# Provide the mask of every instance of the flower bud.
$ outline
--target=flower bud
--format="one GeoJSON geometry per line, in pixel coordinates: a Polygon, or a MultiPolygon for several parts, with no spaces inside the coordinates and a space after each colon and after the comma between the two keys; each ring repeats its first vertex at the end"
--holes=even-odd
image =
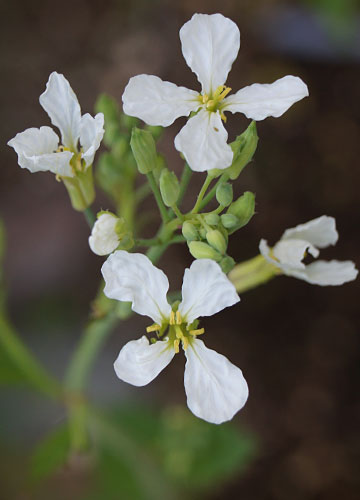
{"type": "Polygon", "coordinates": [[[185,221],[182,226],[182,233],[185,238],[187,241],[191,241],[198,240],[199,238],[199,234],[195,226],[191,222],[187,221],[185,221]]]}
{"type": "Polygon", "coordinates": [[[180,191],[180,188],[178,180],[174,172],[170,172],[166,167],[161,172],[159,183],[160,190],[163,201],[166,206],[171,207],[175,205],[178,199],[180,191]]]}
{"type": "Polygon", "coordinates": [[[226,182],[222,182],[224,183],[220,183],[216,190],[216,198],[219,204],[225,207],[231,204],[231,203],[233,199],[233,190],[232,185],[226,182]]]}
{"type": "Polygon", "coordinates": [[[89,245],[91,249],[95,254],[103,256],[112,253],[115,249],[120,248],[128,251],[134,244],[133,239],[126,226],[126,224],[123,218],[118,218],[115,214],[106,211],[98,212],[98,217],[93,227],[89,240],[89,245]]]}
{"type": "Polygon", "coordinates": [[[230,272],[234,267],[235,266],[235,262],[233,258],[229,256],[225,256],[219,263],[219,264],[221,267],[222,271],[226,274],[230,272]]]}
{"type": "Polygon", "coordinates": [[[234,142],[230,144],[234,154],[233,159],[232,165],[224,171],[229,175],[231,180],[236,179],[240,174],[243,169],[251,160],[256,150],[258,141],[258,137],[256,127],[256,122],[253,120],[246,130],[240,135],[236,138],[234,142]]]}
{"type": "Polygon", "coordinates": [[[215,230],[208,231],[206,234],[206,238],[209,244],[214,248],[221,254],[223,254],[226,252],[227,246],[226,240],[219,230],[213,229],[215,230]]]}
{"type": "Polygon", "coordinates": [[[193,241],[188,244],[190,252],[194,258],[199,259],[203,259],[205,258],[214,260],[218,262],[222,259],[222,255],[213,248],[207,244],[203,242],[193,241]]]}
{"type": "Polygon", "coordinates": [[[239,229],[247,224],[254,214],[255,210],[255,195],[251,192],[246,192],[234,202],[230,206],[227,211],[227,214],[231,214],[236,216],[239,220],[238,224],[235,227],[232,232],[239,229]]]}
{"type": "Polygon", "coordinates": [[[119,123],[119,115],[120,117],[119,109],[117,101],[113,98],[104,93],[99,96],[96,102],[95,107],[96,112],[99,113],[100,112],[104,114],[105,123],[105,127],[104,140],[105,145],[111,148],[113,145],[119,138],[121,134],[119,123]]]}
{"type": "Polygon", "coordinates": [[[72,206],[75,210],[79,211],[83,211],[91,205],[95,198],[94,182],[93,179],[92,166],[90,166],[84,171],[80,171],[73,177],[63,177],[62,179],[67,190],[71,201],[72,206]]]}
{"type": "Polygon", "coordinates": [[[224,227],[228,229],[230,229],[238,225],[240,221],[239,220],[235,215],[227,213],[228,214],[225,214],[221,215],[221,222],[224,227]]]}
{"type": "Polygon", "coordinates": [[[220,220],[220,216],[218,214],[212,213],[208,213],[210,214],[205,215],[204,219],[206,223],[207,224],[211,226],[217,226],[220,220]]]}
{"type": "Polygon", "coordinates": [[[131,139],[130,144],[139,172],[143,174],[147,174],[156,168],[158,162],[156,148],[154,139],[152,135],[149,131],[141,129],[134,127],[132,131],[131,139]]]}

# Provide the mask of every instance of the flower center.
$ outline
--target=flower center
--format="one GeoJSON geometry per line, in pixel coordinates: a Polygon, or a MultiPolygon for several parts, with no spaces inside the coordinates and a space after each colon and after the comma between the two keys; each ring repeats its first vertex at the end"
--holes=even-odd
{"type": "Polygon", "coordinates": [[[172,310],[168,323],[161,326],[155,323],[146,328],[147,333],[156,332],[157,338],[153,338],[151,342],[155,342],[163,336],[168,328],[168,333],[167,335],[169,343],[173,345],[176,354],[179,352],[180,343],[182,343],[184,350],[186,350],[188,346],[197,335],[201,335],[205,332],[204,328],[196,329],[198,322],[197,320],[190,324],[183,320],[179,311],[173,312],[172,310]]]}
{"type": "Polygon", "coordinates": [[[205,94],[199,95],[199,99],[202,105],[203,104],[205,109],[211,112],[215,112],[219,110],[221,118],[226,123],[226,118],[224,114],[221,110],[221,102],[228,94],[231,90],[231,88],[224,85],[220,85],[215,91],[212,95],[205,94]]]}

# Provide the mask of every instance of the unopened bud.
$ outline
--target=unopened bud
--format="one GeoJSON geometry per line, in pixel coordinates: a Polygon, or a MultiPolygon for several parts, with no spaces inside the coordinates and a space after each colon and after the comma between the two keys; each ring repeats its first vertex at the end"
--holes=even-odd
{"type": "Polygon", "coordinates": [[[203,259],[205,258],[214,260],[217,262],[222,259],[222,255],[213,248],[206,243],[197,241],[193,241],[188,244],[190,253],[192,254],[194,258],[199,259],[203,259]]]}
{"type": "Polygon", "coordinates": [[[215,230],[208,231],[206,234],[206,238],[209,244],[214,248],[221,254],[225,253],[227,248],[227,244],[225,239],[221,232],[219,230],[213,229],[215,230]]]}
{"type": "Polygon", "coordinates": [[[195,226],[190,222],[189,221],[185,221],[182,226],[182,233],[186,240],[189,241],[194,241],[199,239],[199,234],[195,226]]]}
{"type": "Polygon", "coordinates": [[[240,221],[239,220],[235,215],[227,213],[228,214],[225,214],[221,215],[221,221],[224,227],[228,229],[230,229],[238,225],[240,221]]]}
{"type": "Polygon", "coordinates": [[[222,182],[224,183],[220,183],[216,190],[216,198],[219,204],[225,207],[226,206],[230,205],[233,199],[233,190],[232,185],[226,182],[222,182]]]}
{"type": "Polygon", "coordinates": [[[223,258],[219,263],[223,272],[226,274],[230,272],[234,267],[235,266],[235,262],[233,258],[229,256],[227,256],[223,258]]]}
{"type": "Polygon", "coordinates": [[[243,169],[251,160],[256,150],[258,141],[258,137],[256,127],[256,122],[253,120],[246,130],[240,135],[236,138],[234,142],[230,144],[234,154],[233,159],[232,165],[224,171],[229,175],[231,180],[236,179],[240,174],[243,169]]]}
{"type": "Polygon", "coordinates": [[[178,199],[180,191],[180,188],[178,180],[174,172],[170,172],[166,167],[161,172],[159,184],[161,195],[165,205],[171,207],[175,205],[178,199]]]}
{"type": "Polygon", "coordinates": [[[220,220],[220,216],[218,214],[212,213],[208,213],[210,214],[205,215],[204,219],[206,223],[207,224],[211,226],[217,226],[220,220]]]}
{"type": "Polygon", "coordinates": [[[246,192],[234,202],[230,206],[227,211],[228,214],[234,215],[238,217],[239,221],[236,227],[236,230],[246,225],[254,214],[255,210],[255,195],[251,192],[246,192]]]}
{"type": "Polygon", "coordinates": [[[157,155],[155,143],[154,139],[152,135],[149,131],[141,129],[134,127],[132,131],[131,139],[130,144],[139,172],[143,174],[147,174],[156,168],[158,160],[157,155]]]}

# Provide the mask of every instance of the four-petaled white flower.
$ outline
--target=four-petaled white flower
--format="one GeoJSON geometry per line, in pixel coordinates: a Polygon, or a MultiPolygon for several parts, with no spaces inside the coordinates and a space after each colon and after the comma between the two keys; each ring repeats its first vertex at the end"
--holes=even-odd
{"type": "Polygon", "coordinates": [[[228,111],[232,113],[241,112],[251,119],[258,121],[270,116],[279,117],[293,104],[308,95],[307,86],[300,78],[288,75],[270,84],[254,84],[240,90],[236,93],[227,97],[231,89],[224,85],[232,65],[237,56],[240,45],[240,31],[234,22],[220,14],[195,14],[180,30],[180,36],[184,58],[202,86],[201,93],[162,80],[155,76],[142,74],[131,78],[123,94],[124,113],[137,117],[150,125],[170,126],[178,117],[187,116],[192,112],[196,112],[195,116],[191,117],[175,139],[175,146],[184,156],[192,170],[201,172],[213,169],[224,169],[231,165],[233,157],[232,149],[227,143],[228,135],[222,123],[225,119],[224,111],[228,111]]]}
{"type": "Polygon", "coordinates": [[[50,171],[61,177],[74,177],[77,171],[83,171],[92,164],[96,152],[100,145],[104,132],[104,115],[100,112],[94,117],[87,113],[82,116],[78,100],[69,83],[63,75],[53,71],[50,76],[45,91],[39,98],[40,103],[49,116],[53,125],[59,129],[61,134],[61,144],[59,144],[59,138],[52,128],[45,126],[39,128],[30,128],[18,134],[7,143],[18,153],[18,162],[21,167],[27,169],[31,172],[50,171]]]}
{"type": "Polygon", "coordinates": [[[265,258],[272,264],[279,268],[284,274],[304,280],[311,284],[315,284],[323,286],[334,285],[341,285],[355,279],[358,273],[352,261],[325,261],[321,260],[305,265],[302,261],[308,252],[316,259],[319,254],[318,248],[324,248],[335,244],[338,239],[338,234],[336,230],[334,217],[322,216],[304,224],[300,224],[294,228],[287,229],[279,240],[272,249],[269,248],[266,241],[262,239],[259,246],[260,251],[265,258]]]}
{"type": "Polygon", "coordinates": [[[117,233],[116,228],[119,222],[119,218],[109,212],[103,213],[99,216],[92,229],[89,239],[89,246],[94,253],[101,256],[110,254],[119,246],[120,240],[119,234],[117,233]]]}
{"type": "Polygon", "coordinates": [[[136,386],[144,386],[153,380],[170,362],[182,343],[187,361],[185,367],[184,382],[188,407],[196,416],[213,423],[219,424],[232,418],[244,405],[248,396],[248,387],[240,369],[231,363],[226,357],[206,347],[197,337],[204,332],[203,328],[199,329],[197,317],[210,316],[236,303],[240,300],[234,287],[223,272],[218,264],[208,259],[194,261],[189,269],[185,270],[182,288],[182,302],[173,310],[166,297],[169,286],[167,276],[144,255],[119,250],[112,254],[103,265],[102,271],[105,282],[104,293],[110,298],[122,301],[131,301],[133,310],[142,315],[149,316],[156,323],[147,328],[147,333],[156,332],[156,341],[151,344],[145,335],[139,339],[128,342],[121,350],[114,364],[115,372],[120,379],[136,386]]]}

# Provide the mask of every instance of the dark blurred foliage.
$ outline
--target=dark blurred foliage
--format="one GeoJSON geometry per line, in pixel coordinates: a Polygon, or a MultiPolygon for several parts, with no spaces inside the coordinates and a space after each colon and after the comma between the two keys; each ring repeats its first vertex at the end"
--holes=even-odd
{"type": "MultiPolygon", "coordinates": [[[[199,85],[182,58],[177,30],[196,12],[211,13],[219,11],[234,20],[241,30],[242,46],[228,81],[234,90],[255,82],[268,83],[287,74],[299,75],[309,86],[310,97],[294,105],[283,117],[258,123],[259,144],[254,163],[247,167],[236,185],[239,194],[248,189],[257,193],[257,213],[249,225],[231,241],[231,253],[239,262],[256,254],[259,240],[263,237],[274,243],[285,229],[324,214],[335,216],[340,237],[337,247],[322,252],[324,258],[353,259],[359,268],[359,234],[360,44],[359,11],[356,1],[310,0],[296,2],[273,0],[225,0],[221,3],[210,0],[90,1],[65,2],[10,0],[1,2],[1,133],[0,208],[8,233],[6,272],[12,316],[25,340],[51,370],[61,375],[88,313],[88,303],[95,294],[102,260],[91,254],[87,244],[88,229],[80,214],[72,212],[65,190],[50,174],[31,174],[18,168],[14,152],[4,144],[18,132],[30,127],[50,124],[38,101],[51,70],[65,73],[77,95],[84,111],[92,112],[97,94],[105,91],[119,101],[129,77],[144,72],[196,89],[199,85]]],[[[240,305],[203,322],[207,330],[207,345],[225,354],[244,371],[251,393],[246,407],[233,422],[257,435],[259,446],[257,458],[244,474],[241,467],[228,484],[208,491],[206,498],[217,500],[230,497],[259,500],[351,500],[359,498],[360,488],[357,466],[360,452],[358,383],[359,379],[359,314],[357,281],[339,288],[319,288],[284,276],[243,296],[240,305]]],[[[11,499],[13,485],[22,486],[29,448],[64,419],[63,410],[45,405],[38,397],[3,390],[1,420],[3,447],[1,480],[4,500],[11,499]]],[[[125,386],[113,375],[112,362],[125,341],[142,333],[147,319],[137,317],[123,324],[111,338],[99,359],[90,386],[94,399],[106,406],[132,399],[161,408],[175,404],[185,405],[182,378],[183,360],[179,357],[151,386],[141,389],[125,386]]],[[[68,473],[53,480],[51,497],[82,499],[83,485],[94,480],[89,464],[78,463],[68,473]]],[[[190,257],[180,246],[172,247],[160,263],[176,289],[190,257]]],[[[181,125],[179,121],[167,130],[160,146],[172,168],[179,172],[182,164],[173,147],[173,138],[181,125]]],[[[228,129],[231,140],[248,125],[244,116],[229,116],[228,129]]],[[[189,208],[203,179],[198,173],[188,199],[189,208]]],[[[96,208],[108,208],[105,197],[100,193],[96,208]]],[[[150,237],[156,229],[155,222],[147,230],[150,237]]],[[[31,498],[20,492],[16,499],[31,498]]]]}

